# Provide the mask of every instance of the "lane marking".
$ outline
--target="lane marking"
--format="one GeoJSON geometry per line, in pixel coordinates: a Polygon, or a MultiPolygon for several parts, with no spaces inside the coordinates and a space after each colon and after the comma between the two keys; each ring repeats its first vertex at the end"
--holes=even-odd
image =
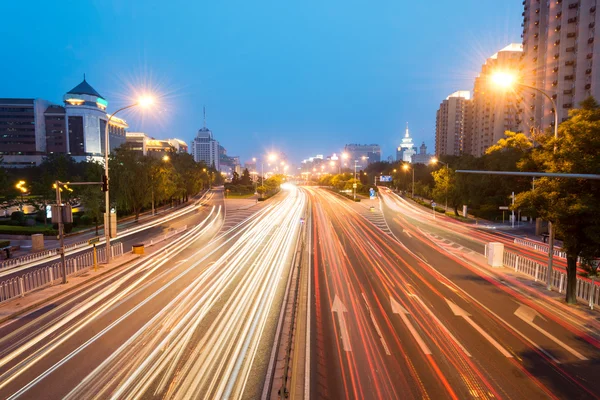
{"type": "Polygon", "coordinates": [[[588,359],[580,353],[545,330],[533,323],[534,319],[538,317],[545,321],[546,319],[540,314],[535,310],[523,304],[519,303],[519,307],[517,309],[514,313],[516,316],[541,333],[547,337],[579,359],[583,361],[588,360],[588,359]]]}
{"type": "Polygon", "coordinates": [[[391,353],[388,346],[378,325],[373,314],[372,315],[371,309],[367,301],[367,299],[364,293],[361,293],[366,305],[368,311],[372,322],[379,336],[385,351],[387,355],[391,355],[391,353]]]}
{"type": "Polygon", "coordinates": [[[347,352],[352,351],[349,335],[347,328],[345,317],[344,313],[349,312],[336,294],[332,307],[332,312],[337,313],[339,325],[341,333],[343,349],[347,352]]]}
{"type": "Polygon", "coordinates": [[[408,311],[403,307],[390,295],[390,300],[393,314],[399,314],[403,322],[407,327],[409,331],[414,338],[425,355],[431,355],[432,353],[427,345],[421,337],[407,317],[408,311]]]}
{"type": "Polygon", "coordinates": [[[413,237],[412,235],[408,230],[404,229],[403,228],[403,233],[405,233],[408,237],[412,238],[413,237]]]}
{"type": "Polygon", "coordinates": [[[513,358],[512,354],[510,353],[503,347],[493,338],[479,326],[471,319],[471,315],[457,305],[446,298],[445,299],[449,307],[455,316],[461,317],[483,336],[487,340],[498,350],[507,358],[513,358]]]}

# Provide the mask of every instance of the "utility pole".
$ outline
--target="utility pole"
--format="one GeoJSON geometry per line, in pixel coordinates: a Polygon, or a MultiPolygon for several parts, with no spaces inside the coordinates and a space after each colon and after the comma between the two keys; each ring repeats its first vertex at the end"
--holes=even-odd
{"type": "Polygon", "coordinates": [[[62,283],[65,284],[67,283],[67,274],[65,258],[64,239],[64,228],[63,217],[62,213],[63,209],[60,192],[61,190],[60,186],[61,182],[57,180],[55,181],[56,199],[56,205],[55,209],[57,216],[60,246],[59,250],[61,259],[61,269],[63,276],[62,283]]]}

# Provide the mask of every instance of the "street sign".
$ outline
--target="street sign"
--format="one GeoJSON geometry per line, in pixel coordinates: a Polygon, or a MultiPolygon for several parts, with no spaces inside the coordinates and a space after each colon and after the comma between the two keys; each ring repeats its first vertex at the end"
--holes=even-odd
{"type": "Polygon", "coordinates": [[[93,238],[92,238],[88,240],[88,244],[90,245],[94,244],[99,243],[100,239],[99,237],[95,237],[93,238]]]}
{"type": "Polygon", "coordinates": [[[507,206],[499,206],[499,210],[509,210],[509,207],[507,206]]]}
{"type": "Polygon", "coordinates": [[[392,182],[392,176],[385,175],[381,175],[383,176],[380,176],[380,182],[392,182]]]}
{"type": "Polygon", "coordinates": [[[432,208],[434,208],[438,205],[434,202],[431,203],[432,208]]]}

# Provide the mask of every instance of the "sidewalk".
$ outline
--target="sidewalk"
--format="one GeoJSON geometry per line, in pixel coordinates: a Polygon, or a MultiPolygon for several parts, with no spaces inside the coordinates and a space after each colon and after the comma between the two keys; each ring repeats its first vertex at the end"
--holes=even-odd
{"type": "Polygon", "coordinates": [[[86,285],[90,284],[103,277],[109,274],[113,271],[140,258],[142,256],[128,253],[107,264],[99,264],[97,271],[91,269],[80,275],[69,277],[67,284],[57,284],[45,287],[21,297],[10,300],[0,305],[0,324],[5,322],[26,312],[30,311],[86,285]]]}

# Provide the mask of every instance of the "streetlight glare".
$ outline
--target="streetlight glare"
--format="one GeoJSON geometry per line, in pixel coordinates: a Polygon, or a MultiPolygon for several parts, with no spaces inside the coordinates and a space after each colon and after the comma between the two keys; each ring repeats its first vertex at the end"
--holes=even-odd
{"type": "Polygon", "coordinates": [[[401,167],[406,171],[410,168],[408,164],[405,164],[401,167]]]}
{"type": "Polygon", "coordinates": [[[277,160],[277,155],[274,153],[272,153],[268,155],[268,160],[272,162],[276,160],[277,160]]]}
{"type": "Polygon", "coordinates": [[[148,107],[154,104],[154,98],[151,96],[143,96],[139,98],[138,103],[141,107],[148,107]]]}
{"type": "Polygon", "coordinates": [[[510,88],[514,85],[516,81],[516,77],[513,73],[502,71],[497,71],[491,75],[491,80],[495,85],[506,89],[510,88]]]}
{"type": "Polygon", "coordinates": [[[346,152],[345,152],[341,154],[341,155],[343,159],[347,159],[351,156],[346,152]]]}
{"type": "Polygon", "coordinates": [[[431,158],[430,163],[432,164],[436,164],[438,163],[438,159],[434,157],[435,158],[431,158]]]}
{"type": "Polygon", "coordinates": [[[162,160],[166,162],[170,160],[170,157],[168,155],[164,155],[162,159],[162,160]]]}

